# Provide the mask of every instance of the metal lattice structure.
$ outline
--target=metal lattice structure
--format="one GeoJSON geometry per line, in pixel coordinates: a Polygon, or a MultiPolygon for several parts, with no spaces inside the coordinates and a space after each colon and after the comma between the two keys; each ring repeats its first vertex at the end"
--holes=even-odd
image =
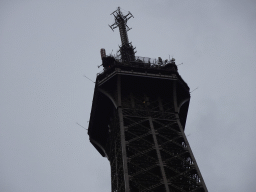
{"type": "Polygon", "coordinates": [[[134,49],[132,45],[129,41],[127,32],[132,28],[130,28],[128,27],[127,22],[129,19],[133,17],[133,16],[129,11],[127,15],[123,15],[123,14],[120,9],[120,7],[118,7],[118,9],[112,13],[110,14],[113,15],[115,19],[115,23],[110,26],[110,27],[112,30],[118,27],[119,29],[121,40],[122,45],[118,48],[120,48],[121,57],[124,62],[128,62],[136,60],[135,59],[135,54],[134,49]]]}
{"type": "Polygon", "coordinates": [[[186,137],[184,131],[190,98],[189,88],[178,73],[174,60],[164,66],[154,67],[137,62],[121,62],[111,59],[112,64],[97,76],[90,120],[88,132],[91,142],[101,155],[108,158],[111,166],[111,172],[112,192],[186,192],[190,191],[199,192],[207,192],[207,189],[186,137]]]}

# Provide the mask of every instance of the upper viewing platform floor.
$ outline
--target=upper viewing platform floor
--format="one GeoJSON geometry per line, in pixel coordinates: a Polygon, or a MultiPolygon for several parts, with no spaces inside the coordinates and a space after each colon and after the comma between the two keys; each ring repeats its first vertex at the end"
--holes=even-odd
{"type": "Polygon", "coordinates": [[[185,82],[181,77],[178,72],[178,69],[174,59],[162,61],[163,60],[159,57],[158,59],[153,59],[146,57],[135,56],[135,60],[134,61],[126,62],[122,62],[121,58],[120,57],[112,56],[113,55],[109,56],[102,57],[102,66],[104,67],[102,71],[101,72],[97,74],[97,82],[99,83],[103,81],[107,77],[116,73],[138,76],[145,76],[153,78],[168,79],[173,79],[173,80],[178,78],[182,83],[182,85],[183,83],[188,90],[189,88],[185,82]]]}

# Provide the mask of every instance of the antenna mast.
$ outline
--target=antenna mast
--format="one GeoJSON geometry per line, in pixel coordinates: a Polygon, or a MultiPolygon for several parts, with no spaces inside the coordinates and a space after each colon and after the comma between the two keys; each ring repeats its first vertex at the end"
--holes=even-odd
{"type": "Polygon", "coordinates": [[[119,29],[122,45],[120,48],[121,58],[123,62],[135,61],[135,54],[134,49],[131,43],[129,43],[128,36],[127,32],[131,29],[127,25],[127,21],[133,16],[129,11],[127,15],[123,15],[123,14],[120,9],[120,7],[118,7],[117,10],[110,14],[113,15],[115,19],[115,23],[111,25],[108,26],[114,31],[115,28],[119,27],[119,29]]]}

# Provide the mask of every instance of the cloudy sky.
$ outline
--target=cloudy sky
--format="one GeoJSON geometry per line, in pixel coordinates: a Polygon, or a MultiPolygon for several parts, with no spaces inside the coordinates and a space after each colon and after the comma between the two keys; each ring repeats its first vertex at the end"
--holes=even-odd
{"type": "Polygon", "coordinates": [[[209,192],[253,192],[256,188],[256,148],[256,131],[255,127],[256,111],[256,2],[252,0],[217,0],[213,1],[201,0],[155,0],[127,1],[51,0],[22,1],[16,0],[0,0],[0,192],[83,192],[87,191],[100,192],[111,192],[110,167],[107,159],[102,157],[91,145],[86,130],[77,124],[87,128],[93,96],[94,83],[82,76],[86,75],[94,81],[99,70],[97,66],[101,64],[100,49],[105,48],[107,53],[116,52],[121,43],[118,30],[113,31],[107,26],[115,20],[110,14],[120,5],[125,14],[128,10],[136,17],[127,24],[133,29],[128,33],[130,41],[137,47],[136,55],[154,58],[159,57],[166,59],[170,56],[175,58],[177,64],[182,63],[179,67],[179,72],[192,90],[198,87],[192,94],[186,127],[186,133],[209,192]]]}

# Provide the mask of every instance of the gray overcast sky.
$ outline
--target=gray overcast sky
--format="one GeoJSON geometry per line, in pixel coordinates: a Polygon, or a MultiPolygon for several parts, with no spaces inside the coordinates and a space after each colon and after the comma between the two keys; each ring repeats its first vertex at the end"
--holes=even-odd
{"type": "Polygon", "coordinates": [[[177,64],[182,63],[179,67],[179,72],[192,90],[199,86],[192,94],[186,127],[186,133],[196,159],[209,191],[214,192],[254,192],[256,188],[256,148],[256,135],[255,124],[256,104],[255,100],[256,92],[256,2],[252,0],[240,1],[236,0],[216,1],[196,0],[117,1],[47,0],[28,1],[0,0],[0,7],[0,192],[78,192],[91,191],[96,192],[111,191],[110,167],[107,159],[101,157],[89,142],[87,131],[76,124],[77,122],[87,128],[93,95],[94,84],[87,79],[83,75],[95,80],[96,74],[101,70],[96,67],[101,64],[100,48],[105,48],[107,53],[115,52],[121,43],[118,29],[113,33],[107,24],[112,24],[114,20],[110,14],[120,5],[124,12],[130,11],[135,16],[128,23],[132,30],[128,32],[129,38],[137,49],[137,55],[155,58],[159,56],[166,60],[171,54],[176,60],[177,64]]]}

